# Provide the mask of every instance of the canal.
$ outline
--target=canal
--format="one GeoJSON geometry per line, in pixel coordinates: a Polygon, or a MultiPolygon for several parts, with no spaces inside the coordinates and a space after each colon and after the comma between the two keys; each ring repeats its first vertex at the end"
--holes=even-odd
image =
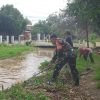
{"type": "Polygon", "coordinates": [[[17,83],[23,82],[24,81],[32,77],[34,73],[38,73],[39,69],[40,63],[46,60],[49,61],[51,58],[53,54],[53,49],[42,49],[38,48],[33,52],[32,52],[25,54],[21,56],[14,57],[6,59],[0,60],[0,90],[2,90],[2,86],[5,90],[6,89],[17,83]]]}

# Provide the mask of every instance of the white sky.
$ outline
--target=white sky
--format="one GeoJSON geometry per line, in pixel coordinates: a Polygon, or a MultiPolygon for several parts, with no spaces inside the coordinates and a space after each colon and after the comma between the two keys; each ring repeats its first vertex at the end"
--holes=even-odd
{"type": "Polygon", "coordinates": [[[0,7],[2,7],[4,5],[9,4],[13,4],[15,8],[17,8],[24,16],[25,17],[29,17],[27,18],[31,20],[33,24],[37,22],[39,21],[37,20],[44,20],[51,14],[55,12],[59,12],[59,9],[63,9],[66,5],[66,1],[68,0],[0,0],[0,7]]]}

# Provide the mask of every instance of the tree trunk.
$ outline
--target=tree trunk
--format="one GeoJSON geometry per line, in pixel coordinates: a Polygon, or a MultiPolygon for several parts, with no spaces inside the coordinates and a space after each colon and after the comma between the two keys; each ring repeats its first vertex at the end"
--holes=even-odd
{"type": "Polygon", "coordinates": [[[87,46],[89,49],[89,38],[88,27],[88,22],[86,20],[86,36],[87,46]]]}

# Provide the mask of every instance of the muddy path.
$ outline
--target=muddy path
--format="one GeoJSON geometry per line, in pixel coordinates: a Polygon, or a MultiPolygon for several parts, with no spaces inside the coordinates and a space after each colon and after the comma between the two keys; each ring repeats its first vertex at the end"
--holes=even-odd
{"type": "Polygon", "coordinates": [[[84,70],[80,75],[80,86],[78,87],[73,86],[69,83],[71,83],[71,79],[68,80],[68,76],[66,80],[67,84],[67,89],[68,87],[67,91],[67,94],[66,95],[68,96],[68,100],[100,100],[100,89],[97,89],[96,84],[97,84],[96,80],[95,82],[93,78],[94,72],[91,68],[91,70],[84,70]]]}
{"type": "Polygon", "coordinates": [[[38,91],[42,91],[44,92],[46,96],[50,98],[50,100],[100,100],[100,89],[97,89],[96,87],[96,83],[97,82],[93,81],[93,76],[92,78],[93,72],[90,72],[89,74],[81,76],[80,82],[80,86],[78,87],[73,86],[72,83],[72,79],[64,79],[64,87],[61,85],[62,88],[55,87],[55,85],[48,85],[45,83],[44,83],[39,86],[33,88],[33,84],[32,86],[25,87],[28,88],[28,91],[32,91],[34,94],[40,92],[38,91]]]}
{"type": "Polygon", "coordinates": [[[80,78],[80,86],[78,87],[74,87],[69,84],[68,84],[67,88],[68,87],[67,95],[69,99],[67,100],[100,100],[100,89],[97,89],[96,86],[96,81],[93,80],[93,71],[90,71],[88,74],[84,75],[83,74],[80,78]]]}
{"type": "Polygon", "coordinates": [[[81,83],[82,91],[84,91],[84,93],[87,97],[87,99],[85,100],[100,100],[100,89],[97,89],[96,86],[96,81],[93,80],[93,72],[88,73],[90,74],[84,75],[81,77],[81,83]]]}

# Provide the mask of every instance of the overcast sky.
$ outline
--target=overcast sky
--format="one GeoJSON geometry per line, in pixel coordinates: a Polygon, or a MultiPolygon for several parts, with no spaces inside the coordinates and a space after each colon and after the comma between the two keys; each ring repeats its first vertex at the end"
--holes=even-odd
{"type": "Polygon", "coordinates": [[[48,16],[48,15],[53,13],[55,12],[59,12],[59,9],[63,9],[66,5],[66,1],[68,0],[0,0],[0,7],[2,7],[4,5],[9,4],[13,4],[15,8],[16,8],[25,16],[23,17],[28,17],[32,22],[33,24],[37,22],[39,21],[37,20],[45,20],[48,16]]]}

